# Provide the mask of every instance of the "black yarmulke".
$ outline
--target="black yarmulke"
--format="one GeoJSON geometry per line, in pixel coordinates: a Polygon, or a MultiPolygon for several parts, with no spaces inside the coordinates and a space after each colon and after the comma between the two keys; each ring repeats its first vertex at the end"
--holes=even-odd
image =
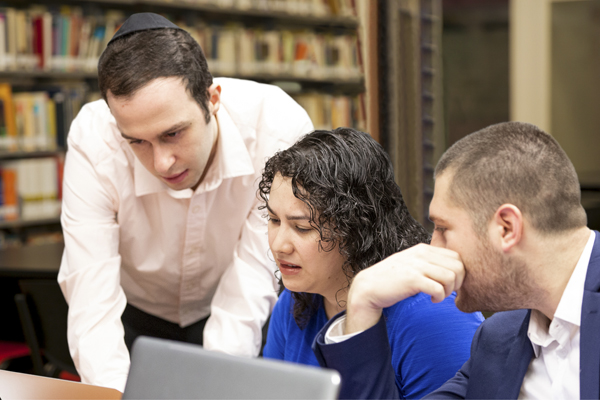
{"type": "Polygon", "coordinates": [[[170,28],[175,29],[182,29],[167,19],[158,14],[146,12],[147,13],[139,13],[133,14],[126,20],[115,34],[108,44],[121,37],[135,32],[147,30],[170,28]]]}

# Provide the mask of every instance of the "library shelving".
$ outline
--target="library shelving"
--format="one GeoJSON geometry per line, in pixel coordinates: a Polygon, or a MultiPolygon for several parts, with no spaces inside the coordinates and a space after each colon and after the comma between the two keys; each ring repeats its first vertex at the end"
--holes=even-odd
{"type": "Polygon", "coordinates": [[[286,91],[306,109],[317,128],[328,129],[339,126],[351,126],[367,131],[365,108],[365,83],[359,43],[359,19],[355,0],[40,0],[32,2],[0,0],[0,248],[59,240],[62,167],[70,123],[83,104],[99,98],[96,70],[98,58],[114,33],[125,19],[134,12],[156,12],[164,15],[189,32],[202,45],[213,76],[229,76],[276,84],[286,91]]]}

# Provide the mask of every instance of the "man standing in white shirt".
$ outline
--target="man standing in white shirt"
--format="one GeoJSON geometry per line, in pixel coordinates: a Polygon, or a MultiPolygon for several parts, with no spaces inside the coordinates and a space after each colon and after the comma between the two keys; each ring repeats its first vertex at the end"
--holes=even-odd
{"type": "Polygon", "coordinates": [[[553,138],[530,124],[511,122],[491,126],[468,136],[454,144],[442,157],[436,168],[435,194],[430,207],[430,219],[436,224],[431,245],[419,245],[396,254],[357,275],[348,295],[347,314],[334,319],[318,335],[313,348],[322,365],[342,372],[342,398],[391,398],[399,396],[390,367],[388,341],[379,339],[386,332],[381,310],[419,292],[428,293],[436,303],[457,290],[456,306],[467,313],[477,310],[497,312],[482,324],[474,336],[470,358],[454,376],[427,398],[509,398],[549,399],[600,398],[600,235],[586,227],[586,214],[581,204],[578,178],[571,161],[553,138]]]}
{"type": "Polygon", "coordinates": [[[273,86],[235,79],[213,79],[199,45],[187,33],[157,14],[132,14],[115,35],[99,60],[99,85],[104,99],[85,105],[70,127],[64,176],[62,224],[65,238],[65,248],[58,280],[69,305],[68,340],[71,354],[83,382],[124,390],[129,364],[128,348],[139,334],[203,344],[206,348],[244,356],[257,356],[261,342],[261,329],[276,300],[275,264],[268,256],[266,221],[257,207],[256,186],[266,159],[277,151],[288,147],[313,127],[305,111],[284,92],[273,86]]]}

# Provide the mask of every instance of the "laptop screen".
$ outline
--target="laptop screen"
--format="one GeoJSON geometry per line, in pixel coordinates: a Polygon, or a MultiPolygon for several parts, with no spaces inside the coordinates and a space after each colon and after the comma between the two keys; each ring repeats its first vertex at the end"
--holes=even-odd
{"type": "Polygon", "coordinates": [[[124,394],[123,399],[315,399],[336,399],[339,391],[340,377],[337,371],[273,360],[244,358],[208,351],[197,345],[155,338],[139,337],[134,344],[131,359],[131,366],[124,394]]]}

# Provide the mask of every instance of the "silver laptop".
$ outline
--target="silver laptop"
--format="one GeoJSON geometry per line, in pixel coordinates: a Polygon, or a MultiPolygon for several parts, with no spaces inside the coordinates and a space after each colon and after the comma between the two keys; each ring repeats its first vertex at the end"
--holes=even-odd
{"type": "Polygon", "coordinates": [[[337,371],[273,360],[242,358],[206,350],[198,345],[146,337],[138,337],[133,346],[130,371],[122,399],[337,399],[340,383],[340,377],[337,371]]]}

